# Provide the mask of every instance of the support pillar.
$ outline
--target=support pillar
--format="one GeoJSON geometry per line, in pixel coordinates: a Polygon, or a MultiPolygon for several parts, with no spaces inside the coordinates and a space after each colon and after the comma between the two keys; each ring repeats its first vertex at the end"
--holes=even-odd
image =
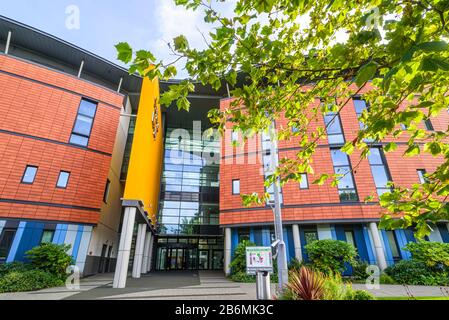
{"type": "Polygon", "coordinates": [[[119,246],[118,253],[117,257],[116,270],[114,275],[113,288],[125,288],[127,279],[129,260],[133,234],[134,225],[136,214],[136,207],[126,207],[125,209],[123,222],[119,246]]]}
{"type": "Polygon", "coordinates": [[[296,224],[295,223],[292,227],[294,244],[295,253],[295,257],[300,263],[302,260],[302,251],[300,239],[299,226],[296,224]]]}
{"type": "Polygon", "coordinates": [[[146,228],[147,228],[146,224],[139,224],[138,227],[138,231],[136,241],[135,253],[134,258],[132,276],[134,278],[139,278],[141,277],[142,265],[144,248],[145,244],[146,228]]]}
{"type": "Polygon", "coordinates": [[[86,60],[82,60],[80,65],[77,77],[80,78],[81,78],[82,72],[84,67],[85,61],[86,60]]]}
{"type": "Polygon", "coordinates": [[[143,274],[148,272],[149,255],[151,239],[151,233],[149,230],[146,235],[145,240],[144,250],[142,263],[141,272],[143,274]]]}
{"type": "Polygon", "coordinates": [[[154,236],[151,232],[150,234],[150,242],[149,253],[147,267],[147,272],[150,272],[152,269],[153,254],[154,242],[155,237],[154,236]]]}
{"type": "Polygon", "coordinates": [[[9,52],[10,44],[11,40],[12,32],[10,29],[8,32],[7,39],[5,47],[5,49],[4,53],[7,55],[9,52]]]}
{"type": "Polygon", "coordinates": [[[231,260],[231,228],[225,228],[225,250],[224,265],[225,273],[227,276],[231,274],[231,270],[230,266],[231,260]]]}
{"type": "Polygon", "coordinates": [[[376,222],[372,222],[368,224],[372,235],[374,248],[375,248],[375,252],[377,263],[382,272],[387,266],[385,255],[383,247],[378,228],[376,222]]]}

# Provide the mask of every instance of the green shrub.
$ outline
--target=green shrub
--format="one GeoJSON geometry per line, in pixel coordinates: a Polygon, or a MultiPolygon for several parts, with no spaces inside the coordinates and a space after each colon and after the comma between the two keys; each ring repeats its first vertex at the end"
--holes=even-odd
{"type": "Polygon", "coordinates": [[[305,246],[306,249],[313,268],[325,274],[336,274],[344,271],[345,263],[349,263],[353,264],[355,260],[355,256],[357,255],[356,249],[351,245],[343,241],[327,239],[325,240],[317,240],[305,246]]]}
{"type": "Polygon", "coordinates": [[[301,261],[295,258],[293,258],[288,265],[288,270],[292,271],[295,270],[300,270],[305,264],[301,261]]]}
{"type": "Polygon", "coordinates": [[[392,277],[385,273],[382,273],[380,276],[379,280],[380,284],[396,284],[396,283],[392,277]]]}
{"type": "Polygon", "coordinates": [[[376,299],[372,294],[365,290],[354,290],[351,295],[351,299],[346,299],[349,300],[376,300],[376,299]]]}
{"type": "Polygon", "coordinates": [[[254,282],[256,281],[256,277],[251,275],[248,275],[245,270],[245,272],[241,272],[233,273],[230,277],[231,280],[237,282],[249,283],[254,282]]]}
{"type": "Polygon", "coordinates": [[[357,280],[363,280],[367,279],[369,275],[367,274],[366,270],[368,266],[369,266],[367,262],[359,260],[357,260],[351,264],[353,270],[352,277],[357,280]]]}
{"type": "Polygon", "coordinates": [[[351,293],[352,289],[350,285],[344,283],[342,278],[340,274],[336,274],[325,277],[324,284],[324,300],[347,300],[351,293]]]}
{"type": "Polygon", "coordinates": [[[64,281],[52,274],[39,270],[30,270],[22,272],[14,271],[8,273],[0,278],[0,293],[11,292],[21,292],[38,290],[51,287],[60,286],[64,284],[64,281]]]}
{"type": "Polygon", "coordinates": [[[446,272],[437,272],[423,262],[417,261],[413,260],[402,260],[395,264],[385,269],[385,273],[392,277],[394,281],[400,284],[417,285],[440,285],[444,286],[449,285],[449,274],[446,272]]]}
{"type": "Polygon", "coordinates": [[[11,272],[23,272],[28,271],[31,269],[31,265],[20,262],[12,262],[14,263],[10,263],[0,264],[0,278],[11,272]]]}
{"type": "Polygon", "coordinates": [[[419,241],[417,242],[411,242],[406,245],[404,249],[410,252],[412,256],[412,260],[424,263],[429,267],[433,267],[439,269],[445,269],[449,270],[449,243],[443,243],[424,241],[419,241]]]}
{"type": "Polygon", "coordinates": [[[242,242],[238,244],[237,248],[235,250],[233,259],[230,265],[232,273],[246,273],[246,247],[257,246],[252,242],[247,240],[243,240],[242,242]]]}
{"type": "Polygon", "coordinates": [[[28,260],[30,261],[33,268],[47,272],[52,274],[62,279],[66,277],[66,268],[73,263],[72,258],[67,252],[71,246],[65,244],[59,245],[51,243],[42,243],[41,245],[34,248],[26,252],[28,260]]]}

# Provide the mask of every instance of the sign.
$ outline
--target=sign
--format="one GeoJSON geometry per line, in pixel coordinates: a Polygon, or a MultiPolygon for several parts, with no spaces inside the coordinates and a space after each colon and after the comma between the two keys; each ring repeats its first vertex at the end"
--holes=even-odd
{"type": "Polygon", "coordinates": [[[246,247],[246,258],[247,274],[254,275],[258,272],[268,272],[273,273],[272,252],[271,247],[246,247]]]}

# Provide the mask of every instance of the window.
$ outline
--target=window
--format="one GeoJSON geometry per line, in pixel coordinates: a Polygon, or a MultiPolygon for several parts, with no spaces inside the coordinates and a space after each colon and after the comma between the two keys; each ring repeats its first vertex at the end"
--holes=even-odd
{"type": "Polygon", "coordinates": [[[61,171],[59,175],[56,187],[59,188],[66,188],[68,184],[68,181],[70,176],[70,172],[62,171],[61,171]]]}
{"type": "Polygon", "coordinates": [[[335,175],[336,174],[340,175],[338,179],[338,190],[340,199],[342,202],[347,201],[358,201],[358,196],[356,190],[353,176],[349,158],[345,153],[338,149],[331,149],[331,155],[333,163],[335,175]]]}
{"type": "Polygon", "coordinates": [[[247,241],[251,240],[250,239],[250,233],[249,229],[241,229],[239,230],[238,231],[238,239],[239,243],[240,243],[246,240],[247,241]]]}
{"type": "Polygon", "coordinates": [[[299,133],[300,131],[300,129],[295,125],[294,124],[291,128],[292,133],[299,133]]]}
{"type": "Polygon", "coordinates": [[[106,203],[107,203],[108,198],[110,189],[110,183],[111,183],[109,179],[107,179],[107,180],[104,192],[103,198],[103,202],[106,203]]]}
{"type": "Polygon", "coordinates": [[[430,131],[434,131],[434,128],[432,123],[430,119],[426,119],[425,121],[424,119],[424,123],[426,130],[430,131]]]}
{"type": "Polygon", "coordinates": [[[231,142],[238,142],[238,137],[239,139],[238,132],[234,130],[233,130],[231,134],[231,142]]]}
{"type": "MultiPolygon", "coordinates": [[[[368,107],[367,102],[359,97],[354,97],[353,101],[355,109],[358,118],[359,120],[364,110],[368,110],[368,107]]],[[[364,129],[365,127],[364,122],[363,124],[360,120],[359,123],[360,129],[364,129]]]]}
{"type": "Polygon", "coordinates": [[[54,230],[44,230],[41,239],[41,243],[51,243],[53,239],[54,233],[55,233],[54,230]]]}
{"type": "Polygon", "coordinates": [[[11,247],[15,236],[16,230],[14,229],[4,229],[2,234],[0,236],[0,261],[5,260],[8,256],[11,247]]]}
{"type": "Polygon", "coordinates": [[[347,230],[343,233],[345,233],[346,242],[349,244],[350,244],[355,248],[357,248],[353,231],[351,230],[347,230]]]}
{"type": "Polygon", "coordinates": [[[34,166],[26,166],[26,168],[22,178],[22,183],[26,184],[30,184],[34,183],[35,178],[37,173],[38,167],[34,166]]]}
{"type": "Polygon", "coordinates": [[[417,172],[420,183],[423,184],[428,182],[427,179],[426,174],[426,170],[424,169],[417,169],[417,172]]]}
{"type": "Polygon", "coordinates": [[[304,230],[305,243],[306,245],[312,243],[314,241],[318,240],[318,235],[317,231],[311,230],[306,230],[305,232],[304,230]]]}
{"type": "Polygon", "coordinates": [[[370,148],[370,154],[368,155],[368,159],[370,164],[373,177],[376,187],[378,196],[380,196],[384,193],[392,191],[386,184],[391,180],[388,170],[386,166],[386,162],[381,148],[370,148]]]}
{"type": "Polygon", "coordinates": [[[401,259],[401,257],[397,241],[394,231],[390,230],[388,231],[386,231],[387,236],[390,247],[394,261],[397,261],[401,259]]]}
{"type": "Polygon", "coordinates": [[[407,130],[408,128],[408,126],[402,123],[401,122],[400,126],[402,130],[407,130]]]}
{"type": "Polygon", "coordinates": [[[96,111],[97,104],[86,99],[82,99],[80,105],[70,139],[70,143],[73,144],[85,147],[87,147],[89,140],[94,119],[96,111]]]}
{"type": "Polygon", "coordinates": [[[303,173],[302,175],[301,173],[300,189],[308,189],[309,187],[308,179],[308,175],[305,173],[303,173]]]}
{"type": "Polygon", "coordinates": [[[329,144],[344,144],[345,140],[341,123],[340,117],[338,113],[330,112],[324,116],[324,117],[329,144]]]}
{"type": "Polygon", "coordinates": [[[240,195],[240,180],[233,180],[232,183],[232,194],[235,195],[240,195]]]}

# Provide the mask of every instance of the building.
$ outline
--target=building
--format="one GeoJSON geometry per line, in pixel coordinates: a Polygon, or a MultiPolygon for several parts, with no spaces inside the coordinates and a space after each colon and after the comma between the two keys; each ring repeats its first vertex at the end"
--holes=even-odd
{"type": "MultiPolygon", "coordinates": [[[[53,36],[4,17],[0,18],[0,263],[26,260],[26,251],[43,242],[71,244],[70,253],[84,275],[114,271],[114,288],[125,287],[129,270],[135,279],[150,271],[191,270],[224,270],[229,273],[229,263],[239,242],[247,238],[259,245],[270,245],[274,239],[273,212],[268,204],[249,208],[243,207],[240,194],[265,191],[264,180],[271,160],[269,136],[263,134],[242,147],[235,147],[231,142],[241,138],[228,124],[225,138],[206,132],[211,126],[206,114],[214,107],[224,108],[232,101],[225,88],[218,92],[197,83],[195,93],[190,95],[191,112],[179,111],[176,107],[160,108],[158,96],[176,81],[160,82],[129,75],[127,70],[53,36]]],[[[346,241],[356,246],[361,259],[384,267],[409,256],[402,248],[414,239],[412,230],[383,231],[377,228],[380,208],[376,200],[364,203],[365,196],[386,191],[386,183],[389,179],[402,186],[419,182],[425,172],[431,172],[440,161],[426,154],[411,158],[402,158],[406,140],[400,140],[398,150],[387,154],[382,151],[383,144],[373,145],[371,156],[359,163],[353,175],[347,175],[336,189],[328,183],[320,187],[311,183],[317,177],[305,175],[301,183],[288,183],[282,189],[282,212],[288,259],[307,260],[306,244],[316,239],[336,239],[346,241]]],[[[339,151],[344,142],[352,140],[360,127],[358,116],[366,106],[361,92],[339,115],[330,114],[314,125],[322,126],[330,122],[327,139],[322,139],[314,157],[314,172],[347,172],[359,162],[357,151],[349,157],[339,151]]],[[[277,157],[292,157],[297,150],[298,138],[279,142],[277,157]]],[[[436,225],[428,241],[449,242],[448,223],[444,221],[436,225]]],[[[445,112],[423,125],[428,130],[447,130],[449,114],[445,112]]],[[[287,126],[286,120],[280,119],[275,126],[287,126]]]]}

